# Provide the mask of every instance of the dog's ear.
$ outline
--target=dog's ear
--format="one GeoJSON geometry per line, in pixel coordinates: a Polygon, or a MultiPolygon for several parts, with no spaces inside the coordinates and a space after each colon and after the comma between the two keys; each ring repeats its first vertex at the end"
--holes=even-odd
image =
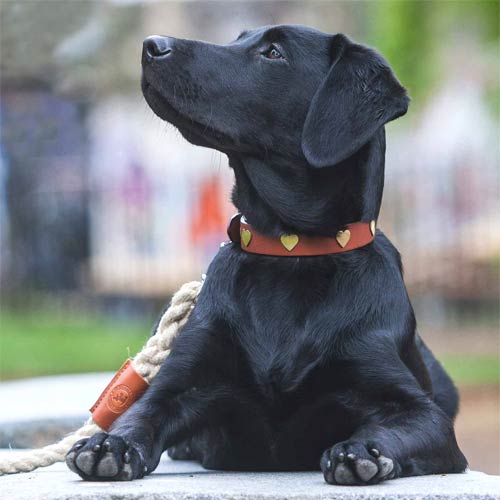
{"type": "Polygon", "coordinates": [[[353,154],[369,141],[379,128],[388,122],[406,113],[409,101],[406,91],[397,79],[386,61],[376,52],[369,48],[352,42],[345,36],[340,34],[332,37],[331,46],[332,62],[328,73],[313,97],[306,118],[302,134],[302,150],[308,162],[315,167],[324,167],[339,163],[353,154]]]}

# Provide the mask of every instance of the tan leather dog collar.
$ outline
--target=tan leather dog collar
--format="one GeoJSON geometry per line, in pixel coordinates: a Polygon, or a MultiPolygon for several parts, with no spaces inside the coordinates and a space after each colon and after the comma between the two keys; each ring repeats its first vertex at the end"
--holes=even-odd
{"type": "Polygon", "coordinates": [[[296,234],[284,234],[279,237],[271,237],[258,232],[247,222],[241,213],[237,213],[232,218],[228,227],[228,236],[232,242],[239,243],[244,251],[251,253],[272,256],[296,257],[301,256],[314,256],[340,253],[356,249],[369,244],[374,240],[376,228],[376,221],[366,222],[356,222],[345,225],[343,229],[338,231],[335,237],[311,236],[296,234]]]}

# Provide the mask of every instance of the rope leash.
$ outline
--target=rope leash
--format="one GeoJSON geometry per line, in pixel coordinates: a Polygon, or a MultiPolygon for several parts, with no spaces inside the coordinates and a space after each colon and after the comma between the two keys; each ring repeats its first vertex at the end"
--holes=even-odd
{"type": "MultiPolygon", "coordinates": [[[[203,282],[194,281],[185,284],[175,293],[169,307],[164,313],[158,325],[155,333],[132,361],[133,368],[149,383],[153,380],[170,351],[170,345],[186,322],[194,306],[203,282]]],[[[67,452],[80,439],[89,437],[103,430],[90,417],[83,426],[54,444],[19,454],[14,457],[8,457],[0,459],[0,475],[29,472],[41,467],[46,467],[58,462],[64,461],[67,452]]]]}

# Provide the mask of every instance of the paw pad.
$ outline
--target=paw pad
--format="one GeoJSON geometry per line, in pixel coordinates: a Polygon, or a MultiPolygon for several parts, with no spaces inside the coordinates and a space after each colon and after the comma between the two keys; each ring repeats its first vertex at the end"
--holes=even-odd
{"type": "Polygon", "coordinates": [[[147,469],[139,451],[119,436],[109,435],[105,433],[98,433],[90,438],[81,440],[75,444],[66,456],[66,463],[70,469],[84,479],[92,481],[107,480],[130,480],[142,477],[147,473],[147,469]]]}
{"type": "Polygon", "coordinates": [[[381,454],[379,448],[373,447],[361,442],[347,441],[338,444],[325,452],[321,461],[321,466],[326,482],[331,484],[346,485],[352,485],[375,484],[387,479],[392,479],[395,475],[394,464],[393,460],[381,454]]]}

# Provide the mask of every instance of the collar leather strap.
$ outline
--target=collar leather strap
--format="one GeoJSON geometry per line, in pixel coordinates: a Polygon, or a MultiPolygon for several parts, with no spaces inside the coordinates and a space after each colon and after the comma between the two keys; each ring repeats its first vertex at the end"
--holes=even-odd
{"type": "Polygon", "coordinates": [[[241,213],[237,213],[232,218],[228,226],[228,236],[232,242],[240,244],[242,249],[249,253],[273,256],[293,257],[308,256],[314,256],[340,253],[356,249],[367,245],[374,240],[376,228],[376,221],[366,222],[356,222],[345,225],[343,229],[338,231],[335,237],[311,236],[296,234],[284,234],[279,237],[271,237],[258,232],[247,222],[241,213]]]}

